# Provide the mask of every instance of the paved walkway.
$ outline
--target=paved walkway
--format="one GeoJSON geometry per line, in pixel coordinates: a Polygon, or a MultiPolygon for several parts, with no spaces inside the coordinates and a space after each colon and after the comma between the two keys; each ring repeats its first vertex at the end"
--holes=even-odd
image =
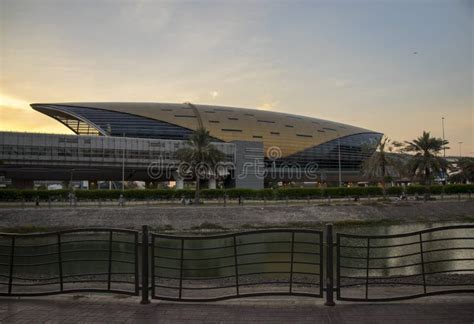
{"type": "Polygon", "coordinates": [[[322,300],[299,298],[273,298],[245,299],[222,302],[201,304],[159,302],[155,301],[148,305],[140,305],[137,297],[125,298],[86,296],[70,296],[12,299],[0,299],[0,323],[184,323],[313,323],[424,323],[428,324],[445,323],[474,323],[474,295],[470,295],[455,295],[424,298],[404,302],[369,304],[340,302],[334,307],[324,306],[322,300]]]}

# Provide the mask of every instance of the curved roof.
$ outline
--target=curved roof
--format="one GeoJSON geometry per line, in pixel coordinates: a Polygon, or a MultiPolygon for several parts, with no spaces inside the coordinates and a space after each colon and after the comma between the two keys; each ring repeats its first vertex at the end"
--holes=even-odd
{"type": "MultiPolygon", "coordinates": [[[[161,121],[189,129],[194,130],[201,126],[209,130],[212,136],[223,141],[241,140],[246,141],[262,141],[266,150],[274,145],[280,148],[283,157],[299,152],[303,150],[338,138],[356,134],[369,133],[380,134],[373,131],[345,124],[315,118],[283,113],[252,109],[219,106],[199,105],[188,103],[179,104],[169,103],[127,103],[105,102],[93,103],[86,102],[82,103],[32,104],[33,108],[60,120],[48,111],[58,106],[64,108],[61,113],[65,113],[68,107],[81,107],[106,110],[130,114],[161,121]]],[[[84,120],[82,116],[73,116],[74,118],[84,120]]],[[[97,130],[104,135],[104,130],[97,130]]]]}

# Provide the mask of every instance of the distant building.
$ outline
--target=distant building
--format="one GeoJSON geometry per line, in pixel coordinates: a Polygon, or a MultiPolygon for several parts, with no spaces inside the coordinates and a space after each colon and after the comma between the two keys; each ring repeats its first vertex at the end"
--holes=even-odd
{"type": "MultiPolygon", "coordinates": [[[[153,181],[167,178],[151,179],[146,166],[158,158],[167,163],[175,163],[173,152],[184,144],[194,130],[202,126],[209,131],[219,149],[226,153],[227,161],[233,163],[232,171],[225,180],[225,185],[246,188],[262,188],[265,183],[293,181],[323,181],[336,182],[340,171],[345,181],[357,181],[361,163],[371,155],[383,134],[361,128],[320,119],[289,114],[250,109],[190,104],[146,103],[64,103],[60,104],[31,104],[34,109],[59,121],[80,136],[76,140],[74,136],[60,135],[45,135],[58,146],[57,159],[50,161],[55,163],[56,175],[42,174],[40,178],[46,180],[69,179],[67,170],[72,170],[74,180],[119,180],[121,163],[124,157],[129,180],[153,181]],[[58,179],[45,179],[48,175],[58,179]]],[[[0,160],[5,161],[0,167],[0,173],[13,179],[20,177],[25,161],[12,159],[12,143],[6,143],[5,138],[14,134],[21,137],[21,133],[3,133],[4,142],[1,142],[0,160]]],[[[22,155],[38,159],[41,154],[56,155],[47,150],[48,144],[44,142],[44,150],[36,149],[22,155]]],[[[47,159],[39,164],[47,169],[47,159]]],[[[35,177],[34,170],[25,179],[35,177]]],[[[22,136],[37,136],[30,133],[22,136]]],[[[38,144],[31,145],[38,148],[38,144]]]]}

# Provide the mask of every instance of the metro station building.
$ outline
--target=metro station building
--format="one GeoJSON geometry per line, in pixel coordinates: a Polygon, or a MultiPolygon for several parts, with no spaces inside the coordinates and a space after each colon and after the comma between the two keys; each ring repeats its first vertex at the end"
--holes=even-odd
{"type": "Polygon", "coordinates": [[[113,181],[122,180],[122,168],[125,168],[125,180],[146,182],[175,180],[182,187],[182,179],[174,172],[161,172],[158,176],[150,173],[150,164],[159,160],[162,168],[172,168],[179,163],[174,156],[176,150],[186,145],[186,141],[196,128],[203,127],[209,131],[217,148],[225,153],[226,160],[232,167],[217,179],[220,184],[227,187],[250,188],[258,189],[279,182],[337,182],[340,176],[345,183],[360,180],[360,165],[374,153],[375,147],[382,137],[381,133],[353,126],[325,120],[291,114],[249,109],[192,104],[148,103],[102,103],[87,103],[31,104],[33,109],[53,118],[73,131],[77,135],[64,135],[0,132],[0,174],[12,180],[14,187],[30,187],[33,180],[66,180],[113,181]],[[311,176],[306,172],[309,165],[311,169],[311,176]]]}

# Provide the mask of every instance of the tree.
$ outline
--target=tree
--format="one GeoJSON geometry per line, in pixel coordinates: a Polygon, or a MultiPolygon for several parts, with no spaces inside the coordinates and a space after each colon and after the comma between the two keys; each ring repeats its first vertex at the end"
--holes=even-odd
{"type": "Polygon", "coordinates": [[[406,141],[405,144],[404,151],[411,153],[413,153],[412,157],[409,163],[409,170],[412,176],[420,178],[422,183],[427,187],[426,193],[426,197],[429,198],[429,189],[432,179],[435,174],[446,170],[448,166],[448,162],[438,154],[446,147],[449,142],[440,138],[432,137],[429,132],[424,131],[420,137],[411,141],[406,141]]]}
{"type": "Polygon", "coordinates": [[[403,164],[403,159],[399,155],[394,153],[404,144],[394,141],[392,142],[390,139],[384,136],[382,140],[377,144],[374,154],[370,158],[366,160],[362,166],[364,173],[371,178],[381,178],[382,189],[384,198],[386,195],[386,179],[389,174],[389,169],[394,169],[400,173],[402,169],[401,167],[403,164]]]}
{"type": "Polygon", "coordinates": [[[466,157],[461,157],[452,165],[451,170],[453,172],[450,177],[450,181],[461,183],[466,183],[467,181],[474,182],[474,158],[466,157]]]}
{"type": "Polygon", "coordinates": [[[212,139],[208,131],[204,128],[198,128],[189,138],[186,143],[186,147],[180,149],[176,151],[176,156],[178,160],[187,164],[184,172],[191,172],[196,179],[195,203],[199,205],[200,189],[200,180],[209,176],[215,176],[215,169],[217,164],[225,159],[225,155],[220,151],[211,143],[212,139]]]}

